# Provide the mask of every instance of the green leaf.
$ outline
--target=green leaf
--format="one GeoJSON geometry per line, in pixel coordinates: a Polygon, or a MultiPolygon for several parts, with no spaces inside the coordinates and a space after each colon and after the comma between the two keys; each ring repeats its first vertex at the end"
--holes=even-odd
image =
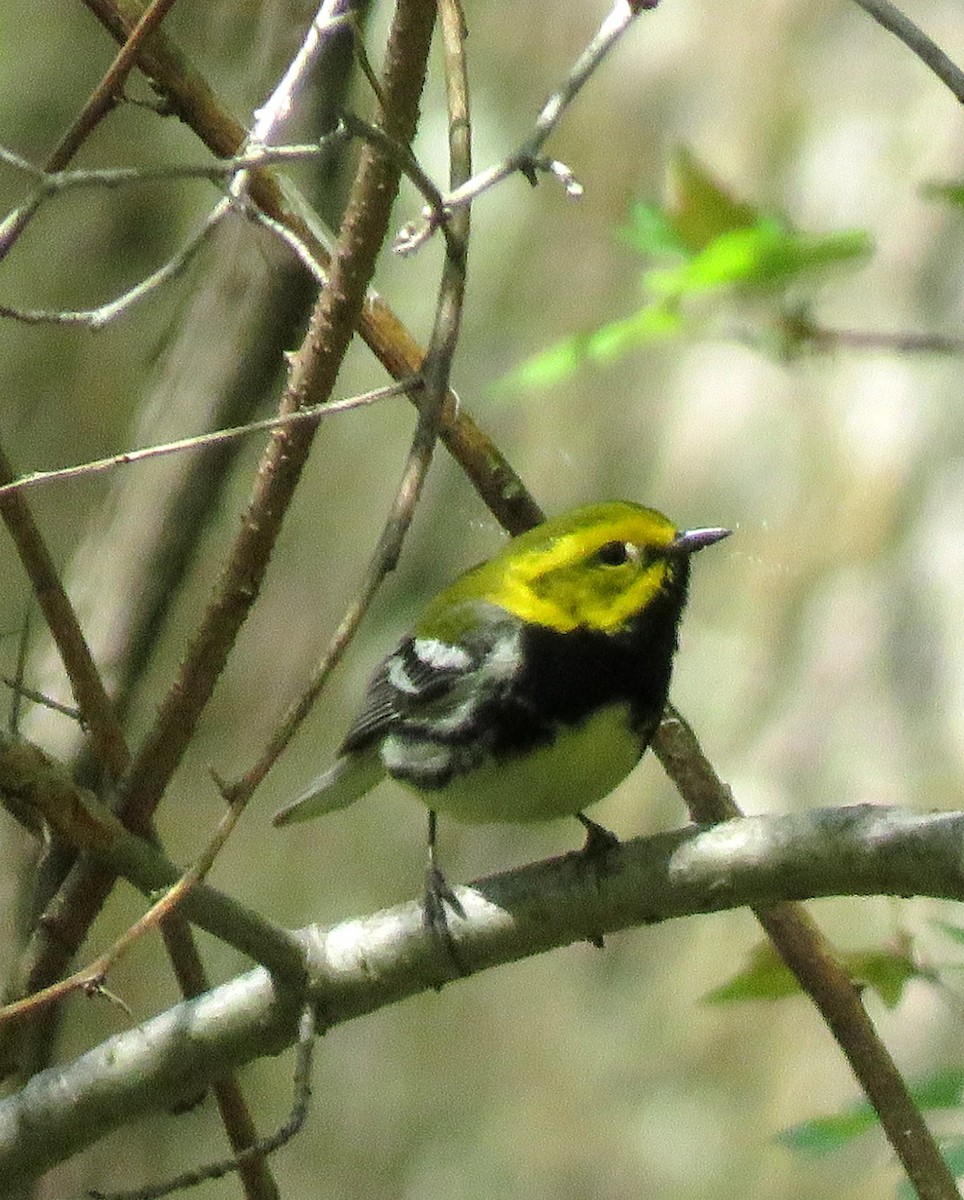
{"type": "Polygon", "coordinates": [[[738,284],[767,292],[777,285],[785,285],[800,274],[816,268],[865,258],[872,248],[872,243],[864,231],[849,231],[823,236],[796,234],[767,218],[751,228],[738,230],[720,236],[694,257],[677,267],[648,271],[644,278],[645,285],[657,295],[678,300],[724,286],[738,284]]]}
{"type": "Polygon", "coordinates": [[[959,1106],[964,1088],[964,1069],[955,1068],[937,1072],[916,1082],[910,1090],[914,1102],[923,1110],[947,1109],[959,1106]]]}
{"type": "MultiPolygon", "coordinates": [[[[800,993],[801,989],[795,977],[768,941],[759,944],[752,950],[745,967],[728,981],[704,996],[704,1002],[716,1004],[753,1000],[776,1000],[800,993]]],[[[838,954],[838,959],[855,982],[873,988],[887,1007],[893,1008],[901,1001],[906,983],[919,975],[916,965],[903,950],[888,947],[849,954],[838,954]]]]}
{"type": "MultiPolygon", "coordinates": [[[[686,300],[727,286],[769,295],[817,269],[864,258],[872,249],[870,238],[862,231],[848,231],[823,236],[798,234],[783,223],[734,198],[688,150],[676,150],[668,173],[670,201],[663,209],[643,202],[634,205],[620,237],[638,253],[663,260],[674,259],[673,265],[648,270],[642,280],[651,301],[628,317],[618,319],[590,332],[575,334],[519,366],[499,383],[498,390],[543,388],[569,379],[587,363],[600,363],[686,330],[686,300]]],[[[778,332],[772,339],[774,353],[788,359],[806,343],[803,324],[778,320],[770,326],[778,332]]],[[[780,994],[789,994],[796,989],[788,984],[780,994]]]]}
{"type": "MultiPolygon", "coordinates": [[[[838,1114],[813,1119],[780,1132],[775,1140],[795,1151],[813,1156],[821,1156],[836,1152],[860,1135],[877,1124],[877,1116],[871,1105],[865,1101],[859,1101],[838,1114]]],[[[918,1081],[908,1089],[914,1102],[922,1111],[954,1108],[959,1106],[964,1088],[964,1070],[953,1069],[939,1072],[918,1081]]]]}
{"type": "Polygon", "coordinates": [[[843,956],[842,962],[853,979],[870,987],[877,993],[886,1007],[895,1008],[901,1001],[906,983],[920,975],[917,967],[911,958],[899,950],[884,949],[869,951],[843,956]]]}
{"type": "Polygon", "coordinates": [[[513,388],[532,389],[548,386],[568,379],[582,366],[590,362],[605,362],[634,348],[671,336],[679,331],[682,325],[682,318],[672,305],[661,303],[644,307],[631,316],[607,324],[594,331],[570,337],[525,362],[500,381],[498,389],[513,388]]]}
{"type": "Polygon", "coordinates": [[[661,208],[649,203],[637,202],[631,207],[628,224],[619,230],[620,239],[640,254],[648,257],[689,256],[690,250],[677,231],[672,216],[661,208]]]}
{"type": "Polygon", "coordinates": [[[692,254],[701,251],[722,235],[756,225],[762,214],[752,206],[736,199],[687,147],[678,147],[674,152],[669,166],[667,186],[668,196],[667,208],[677,237],[692,254]]]}
{"type": "Polygon", "coordinates": [[[703,1001],[709,1004],[718,1004],[757,1000],[774,1000],[800,993],[800,988],[795,977],[768,941],[758,944],[750,953],[745,967],[728,981],[705,995],[703,1001]]]}
{"type": "Polygon", "coordinates": [[[877,1124],[877,1115],[869,1104],[857,1104],[847,1112],[832,1116],[813,1119],[779,1132],[774,1139],[780,1144],[799,1153],[812,1157],[823,1157],[837,1152],[877,1124]]]}
{"type": "Polygon", "coordinates": [[[927,199],[948,202],[959,207],[964,207],[964,183],[942,183],[932,182],[924,185],[921,189],[921,194],[927,199]]]}

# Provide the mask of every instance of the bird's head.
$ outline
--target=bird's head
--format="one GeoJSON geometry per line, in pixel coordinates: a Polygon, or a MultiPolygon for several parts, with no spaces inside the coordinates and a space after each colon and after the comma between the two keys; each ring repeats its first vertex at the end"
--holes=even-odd
{"type": "Polygon", "coordinates": [[[510,540],[495,557],[467,572],[439,597],[448,605],[460,606],[462,602],[480,601],[496,605],[524,621],[567,632],[580,627],[613,634],[630,623],[661,597],[678,601],[679,611],[685,602],[690,555],[730,534],[728,529],[704,528],[681,531],[659,512],[630,502],[612,502],[579,508],[549,520],[510,540]]]}

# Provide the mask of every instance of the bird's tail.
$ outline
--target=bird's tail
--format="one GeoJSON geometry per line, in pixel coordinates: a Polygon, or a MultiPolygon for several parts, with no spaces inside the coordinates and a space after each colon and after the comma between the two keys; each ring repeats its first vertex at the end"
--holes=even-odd
{"type": "Polygon", "coordinates": [[[301,796],[279,810],[271,822],[276,826],[303,821],[347,806],[366,793],[384,777],[385,771],[377,750],[370,750],[361,754],[347,754],[337,759],[331,767],[316,778],[301,796]]]}

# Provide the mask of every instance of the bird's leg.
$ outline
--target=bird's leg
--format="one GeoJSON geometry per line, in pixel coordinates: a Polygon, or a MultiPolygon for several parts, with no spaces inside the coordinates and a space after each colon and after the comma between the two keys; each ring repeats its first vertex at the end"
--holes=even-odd
{"type": "Polygon", "coordinates": [[[471,974],[462,961],[449,928],[446,905],[459,917],[466,917],[462,905],[450,887],[437,861],[436,851],[437,817],[436,811],[430,809],[428,828],[428,864],[426,872],[424,902],[424,922],[436,943],[448,956],[460,975],[466,976],[471,974]]]}

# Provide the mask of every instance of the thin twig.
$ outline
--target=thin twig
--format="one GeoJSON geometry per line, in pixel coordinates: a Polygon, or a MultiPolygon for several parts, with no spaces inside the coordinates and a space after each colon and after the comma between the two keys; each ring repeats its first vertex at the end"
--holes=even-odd
{"type": "Polygon", "coordinates": [[[21,310],[0,304],[0,315],[29,324],[43,323],[81,325],[96,330],[101,329],[140,300],[177,276],[184,270],[202,246],[211,236],[218,225],[232,210],[231,200],[224,199],[213,208],[202,225],[185,246],[157,270],[113,300],[94,309],[70,311],[44,310],[21,310]]]}
{"type": "Polygon", "coordinates": [[[926,333],[894,333],[830,328],[811,325],[803,334],[801,340],[805,343],[810,342],[818,349],[831,351],[839,347],[858,350],[883,350],[903,355],[910,354],[931,354],[958,355],[964,353],[964,338],[958,336],[926,333]]]}
{"type": "MultiPolygon", "coordinates": [[[[29,644],[30,624],[30,603],[24,609],[24,616],[19,633],[15,678],[11,680],[4,676],[2,681],[14,691],[9,718],[9,730],[12,736],[19,736],[22,711],[22,701],[24,697],[31,698],[24,684],[29,644]]],[[[79,711],[71,710],[75,718],[79,720],[79,711]]]]}
{"type": "Polygon", "coordinates": [[[855,0],[858,5],[883,27],[899,38],[952,92],[960,103],[964,103],[964,72],[947,56],[943,50],[900,10],[887,0],[855,0]]]}
{"type": "MultiPolygon", "coordinates": [[[[16,492],[0,497],[0,514],[17,548],[23,568],[29,578],[36,598],[59,652],[80,712],[91,733],[100,763],[111,778],[118,779],[127,766],[128,756],[123,737],[99,672],[93,660],[73,608],[64,590],[55,566],[41,534],[23,497],[16,492]]],[[[0,485],[12,482],[16,476],[0,448],[0,485]]]]}
{"type": "MultiPolygon", "coordinates": [[[[15,698],[12,708],[11,731],[16,733],[19,725],[19,709],[21,700],[26,699],[60,714],[84,726],[84,722],[79,709],[59,702],[23,684],[23,669],[25,665],[27,639],[23,636],[18,657],[18,676],[13,678],[0,674],[0,682],[10,688],[15,698]]],[[[24,627],[24,635],[27,630],[26,621],[24,627]]]]}
{"type": "Polygon", "coordinates": [[[536,119],[532,132],[519,147],[500,162],[451,189],[442,197],[441,208],[423,214],[430,226],[439,224],[440,214],[446,218],[450,213],[472,202],[479,195],[516,172],[522,172],[534,184],[537,170],[547,170],[563,180],[570,194],[578,194],[579,190],[568,169],[561,164],[542,159],[539,153],[561,118],[580,90],[632,24],[644,6],[631,4],[624,0],[617,0],[594,36],[557,90],[549,97],[536,119]]]}
{"type": "Polygon", "coordinates": [[[270,1137],[260,1139],[236,1155],[178,1175],[155,1185],[149,1185],[129,1190],[105,1193],[92,1189],[88,1194],[96,1200],[157,1200],[176,1191],[190,1189],[207,1180],[220,1178],[243,1168],[244,1164],[254,1157],[266,1157],[287,1143],[301,1128],[308,1114],[311,1094],[311,1075],[315,1041],[315,1021],[313,1004],[305,1004],[299,1021],[296,1058],[293,1076],[294,1096],[289,1116],[281,1127],[270,1137]]]}
{"type": "Polygon", "coordinates": [[[222,184],[241,172],[266,167],[316,161],[338,147],[349,136],[345,123],[341,122],[333,131],[314,142],[269,146],[250,146],[235,155],[202,163],[187,163],[156,166],[93,168],[65,170],[49,173],[35,166],[5,147],[0,146],[0,159],[37,179],[36,197],[42,199],[79,189],[98,188],[109,190],[155,182],[199,179],[222,184]]]}
{"type": "MultiPolygon", "coordinates": [[[[303,83],[313,64],[321,54],[328,39],[343,28],[351,19],[352,0],[323,0],[310,24],[300,47],[289,63],[281,79],[269,98],[255,113],[255,120],[244,146],[245,151],[262,148],[272,141],[279,128],[291,113],[296,92],[303,83]]],[[[230,189],[233,199],[239,200],[246,196],[250,182],[249,171],[242,171],[233,178],[230,189]]]]}
{"type": "Polygon", "coordinates": [[[403,145],[392,138],[380,127],[354,114],[346,113],[341,119],[348,132],[367,140],[387,155],[394,157],[403,173],[414,185],[432,207],[439,207],[442,203],[442,193],[431,178],[420,165],[410,146],[403,145]]]}
{"type": "MultiPolygon", "coordinates": [[[[68,163],[92,131],[115,104],[124,82],[133,67],[145,39],[158,28],[176,0],[154,0],[147,7],[133,28],[99,84],[88,98],[81,112],[48,159],[45,170],[47,174],[58,171],[68,163]]],[[[30,202],[12,214],[0,225],[0,262],[5,257],[37,211],[39,203],[30,202]]]]}
{"type": "MultiPolygon", "coordinates": [[[[51,483],[92,475],[180,452],[211,446],[259,432],[277,429],[294,424],[316,422],[336,414],[356,409],[409,391],[419,383],[414,379],[405,379],[365,393],[300,410],[166,443],[129,451],[74,466],[30,473],[0,486],[0,498],[7,494],[51,483]]],[[[22,694],[38,699],[25,689],[22,694]]]]}
{"type": "Polygon", "coordinates": [[[327,264],[331,257],[326,253],[318,254],[319,242],[316,238],[305,238],[299,230],[292,229],[289,224],[279,221],[268,215],[255,205],[248,204],[244,214],[253,222],[263,227],[292,251],[320,290],[328,284],[327,264]]]}
{"type": "MultiPolygon", "coordinates": [[[[180,900],[186,917],[226,944],[265,966],[289,987],[298,987],[303,980],[303,951],[295,937],[199,880],[226,836],[222,824],[187,876],[192,886],[184,886],[185,873],[166,858],[156,844],[125,829],[107,807],[90,792],[77,784],[62,766],[27,741],[0,739],[0,791],[10,812],[27,828],[45,827],[53,838],[79,855],[88,855],[104,873],[123,877],[149,897],[180,887],[180,900]]],[[[104,973],[116,954],[109,950],[102,960],[79,969],[68,979],[63,979],[0,1010],[0,1024],[16,1016],[35,1011],[79,988],[90,988],[104,973]]]]}

